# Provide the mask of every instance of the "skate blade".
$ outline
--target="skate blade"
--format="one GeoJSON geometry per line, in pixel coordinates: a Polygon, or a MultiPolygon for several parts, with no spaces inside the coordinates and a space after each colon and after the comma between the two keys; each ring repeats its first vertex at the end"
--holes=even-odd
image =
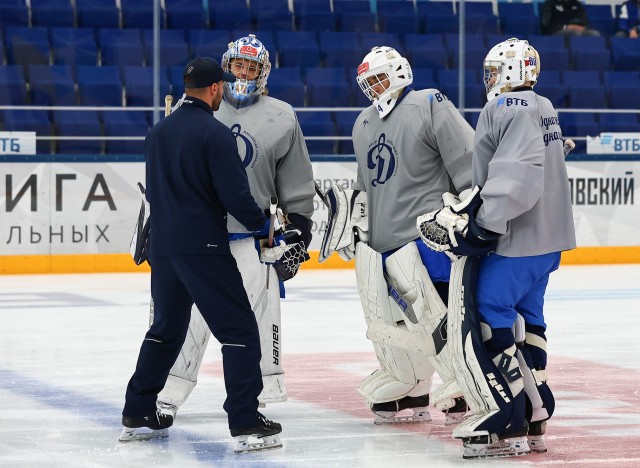
{"type": "Polygon", "coordinates": [[[465,444],[464,447],[463,459],[495,458],[500,457],[513,457],[526,455],[530,453],[530,449],[526,437],[522,438],[514,438],[501,440],[493,444],[465,444]]]}
{"type": "Polygon", "coordinates": [[[427,408],[415,408],[413,415],[397,415],[400,413],[386,412],[377,412],[374,424],[379,425],[406,424],[414,424],[431,422],[432,420],[427,408]]]}
{"type": "Polygon", "coordinates": [[[282,448],[282,443],[278,435],[271,436],[262,437],[256,436],[241,436],[235,437],[236,441],[236,445],[234,451],[237,454],[254,452],[282,448]]]}
{"type": "Polygon", "coordinates": [[[120,442],[124,442],[140,440],[148,440],[160,438],[165,438],[169,437],[169,433],[168,429],[153,430],[146,428],[123,428],[123,431],[120,436],[119,439],[120,442]]]}

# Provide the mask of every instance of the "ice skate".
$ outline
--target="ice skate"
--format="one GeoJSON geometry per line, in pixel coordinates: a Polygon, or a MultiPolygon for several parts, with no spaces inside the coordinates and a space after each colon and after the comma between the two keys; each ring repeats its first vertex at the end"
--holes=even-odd
{"type": "Polygon", "coordinates": [[[429,399],[428,395],[418,397],[412,397],[408,396],[401,399],[389,402],[379,403],[375,403],[371,405],[371,409],[377,416],[373,424],[381,425],[410,423],[431,422],[431,417],[427,408],[429,404],[429,399]],[[406,414],[398,415],[405,410],[413,410],[413,415],[406,414]]]}
{"type": "Polygon", "coordinates": [[[119,441],[123,442],[135,440],[147,440],[157,438],[165,438],[169,436],[168,429],[173,423],[173,417],[169,415],[157,411],[152,414],[144,417],[132,417],[122,416],[123,431],[120,436],[119,441]]]}
{"type": "Polygon", "coordinates": [[[281,448],[282,444],[278,435],[282,429],[280,424],[267,419],[258,411],[256,425],[252,427],[232,429],[230,429],[231,434],[236,440],[235,453],[246,453],[265,450],[281,448]]]}
{"type": "Polygon", "coordinates": [[[165,402],[158,400],[156,404],[158,411],[162,413],[163,414],[170,416],[175,420],[177,416],[178,406],[165,402]]]}
{"type": "Polygon", "coordinates": [[[455,402],[454,406],[443,412],[445,416],[445,426],[455,425],[460,423],[465,417],[469,408],[464,397],[455,398],[455,402]]]}
{"type": "Polygon", "coordinates": [[[546,421],[530,422],[529,425],[529,429],[527,438],[530,449],[532,453],[546,453],[547,450],[544,438],[544,434],[546,430],[546,421]]]}
{"type": "Polygon", "coordinates": [[[500,440],[496,434],[492,434],[489,436],[481,436],[465,439],[463,439],[464,450],[463,459],[491,458],[498,457],[512,457],[526,455],[530,453],[530,449],[527,440],[527,436],[516,436],[500,440]]]}

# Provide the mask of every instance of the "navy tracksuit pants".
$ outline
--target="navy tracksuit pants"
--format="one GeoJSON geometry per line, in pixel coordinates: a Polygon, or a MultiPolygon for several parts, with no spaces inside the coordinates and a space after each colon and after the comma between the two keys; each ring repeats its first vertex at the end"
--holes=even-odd
{"type": "Polygon", "coordinates": [[[251,427],[256,424],[258,397],[263,388],[260,367],[261,352],[258,327],[234,258],[230,255],[189,255],[152,258],[151,289],[154,305],[154,320],[142,344],[135,372],[128,384],[123,415],[134,417],[146,416],[155,412],[157,396],[164,386],[185,339],[190,319],[192,304],[196,304],[213,335],[222,345],[224,377],[227,397],[223,407],[228,414],[229,428],[251,427]]]}

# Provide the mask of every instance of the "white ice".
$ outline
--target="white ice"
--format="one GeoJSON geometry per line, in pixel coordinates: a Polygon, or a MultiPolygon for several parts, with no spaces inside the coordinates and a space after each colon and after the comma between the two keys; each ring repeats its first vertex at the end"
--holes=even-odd
{"type": "MultiPolygon", "coordinates": [[[[0,467],[58,466],[62,467],[167,466],[372,467],[424,467],[457,466],[462,463],[460,443],[452,439],[440,413],[432,409],[434,423],[411,426],[389,427],[373,426],[373,417],[356,390],[359,381],[376,368],[376,359],[366,338],[353,270],[303,271],[287,285],[287,298],[283,303],[283,348],[289,402],[269,405],[263,413],[283,424],[284,449],[236,456],[222,407],[224,396],[219,347],[211,340],[196,389],[182,409],[168,439],[142,442],[118,443],[125,386],[135,366],[138,350],[148,325],[149,274],[20,275],[0,277],[0,467]]],[[[592,466],[640,466],[640,340],[640,265],[613,266],[564,266],[551,277],[546,303],[550,360],[548,374],[557,399],[557,408],[548,430],[549,453],[510,460],[466,462],[475,466],[516,464],[592,466]]]]}

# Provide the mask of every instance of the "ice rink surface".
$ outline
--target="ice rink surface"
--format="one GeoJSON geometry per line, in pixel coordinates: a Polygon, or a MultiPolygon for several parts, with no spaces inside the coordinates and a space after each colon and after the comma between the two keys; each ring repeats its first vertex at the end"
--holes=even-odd
{"type": "Polygon", "coordinates": [[[134,369],[139,348],[148,325],[149,274],[111,274],[0,276],[0,467],[115,467],[122,466],[321,467],[404,467],[543,465],[591,467],[640,465],[640,265],[619,266],[564,266],[551,276],[546,305],[550,361],[548,374],[557,399],[556,413],[548,428],[548,453],[510,459],[463,462],[461,443],[450,438],[451,429],[443,425],[443,415],[432,409],[433,423],[388,427],[374,426],[372,415],[355,389],[361,380],[376,368],[377,363],[365,331],[353,270],[303,271],[288,284],[287,298],[283,303],[283,351],[289,402],[269,405],[263,413],[282,424],[284,449],[235,456],[222,407],[224,395],[218,342],[211,340],[197,386],[179,414],[168,439],[142,442],[119,443],[120,421],[126,383],[134,369]]]}

